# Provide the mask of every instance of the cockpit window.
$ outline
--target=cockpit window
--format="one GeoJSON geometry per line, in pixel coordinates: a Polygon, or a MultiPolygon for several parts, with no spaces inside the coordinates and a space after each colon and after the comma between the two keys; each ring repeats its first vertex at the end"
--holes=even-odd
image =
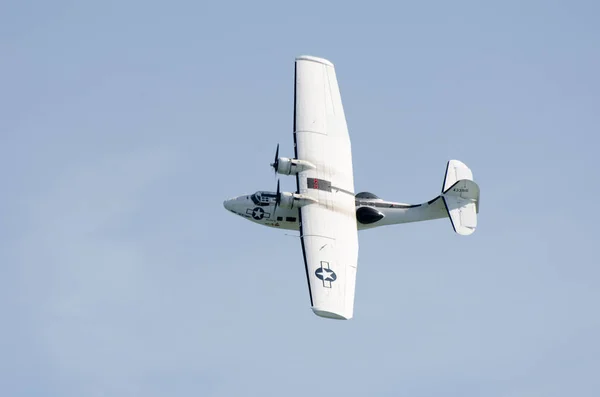
{"type": "Polygon", "coordinates": [[[251,199],[255,205],[260,206],[268,206],[274,201],[276,197],[276,193],[267,192],[261,191],[254,193],[251,197],[251,199]]]}

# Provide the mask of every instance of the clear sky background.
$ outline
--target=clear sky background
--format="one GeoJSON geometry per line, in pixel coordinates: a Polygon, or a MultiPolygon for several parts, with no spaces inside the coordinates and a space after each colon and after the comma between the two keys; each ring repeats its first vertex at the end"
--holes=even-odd
{"type": "MultiPolygon", "coordinates": [[[[0,181],[0,393],[4,396],[357,396],[481,396],[500,397],[597,396],[600,389],[600,274],[598,216],[600,169],[597,158],[600,117],[600,4],[596,1],[261,2],[143,1],[7,1],[0,3],[0,181]],[[352,140],[356,187],[391,200],[419,204],[438,195],[447,159],[457,158],[471,167],[482,192],[478,231],[470,237],[457,236],[446,219],[361,232],[355,318],[346,322],[326,320],[312,314],[299,241],[284,232],[255,225],[224,210],[223,199],[277,186],[270,164],[278,142],[283,155],[292,155],[293,58],[301,53],[324,57],[335,63],[352,140]]],[[[282,177],[282,189],[294,190],[294,178],[282,177]]]]}

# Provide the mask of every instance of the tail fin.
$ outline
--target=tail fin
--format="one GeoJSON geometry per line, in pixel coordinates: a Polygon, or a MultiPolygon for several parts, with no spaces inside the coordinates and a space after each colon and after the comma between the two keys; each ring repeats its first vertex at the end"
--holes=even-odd
{"type": "Polygon", "coordinates": [[[442,197],[455,232],[461,235],[469,235],[473,233],[477,225],[477,215],[479,211],[479,203],[480,191],[479,187],[473,180],[472,171],[463,163],[457,160],[450,160],[447,165],[446,173],[443,185],[442,193],[442,197]]]}

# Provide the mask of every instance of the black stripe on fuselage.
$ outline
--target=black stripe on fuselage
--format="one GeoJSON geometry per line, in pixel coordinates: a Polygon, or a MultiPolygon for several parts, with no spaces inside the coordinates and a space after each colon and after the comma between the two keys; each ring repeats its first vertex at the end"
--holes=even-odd
{"type": "Polygon", "coordinates": [[[361,201],[355,200],[356,206],[364,205],[366,206],[370,206],[378,208],[396,208],[403,209],[420,207],[423,204],[417,204],[413,205],[405,204],[390,203],[373,201],[361,201]]]}
{"type": "Polygon", "coordinates": [[[428,205],[430,205],[434,203],[436,201],[441,197],[443,196],[437,196],[437,197],[427,202],[428,205]]]}

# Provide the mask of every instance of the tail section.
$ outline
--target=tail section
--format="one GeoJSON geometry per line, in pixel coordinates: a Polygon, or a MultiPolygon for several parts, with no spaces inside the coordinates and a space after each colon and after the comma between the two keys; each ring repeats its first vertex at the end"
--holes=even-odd
{"type": "Polygon", "coordinates": [[[479,211],[479,203],[480,191],[479,187],[473,180],[472,171],[463,163],[457,160],[450,160],[448,163],[441,196],[455,232],[461,235],[470,235],[475,231],[477,224],[477,215],[479,211]]]}

